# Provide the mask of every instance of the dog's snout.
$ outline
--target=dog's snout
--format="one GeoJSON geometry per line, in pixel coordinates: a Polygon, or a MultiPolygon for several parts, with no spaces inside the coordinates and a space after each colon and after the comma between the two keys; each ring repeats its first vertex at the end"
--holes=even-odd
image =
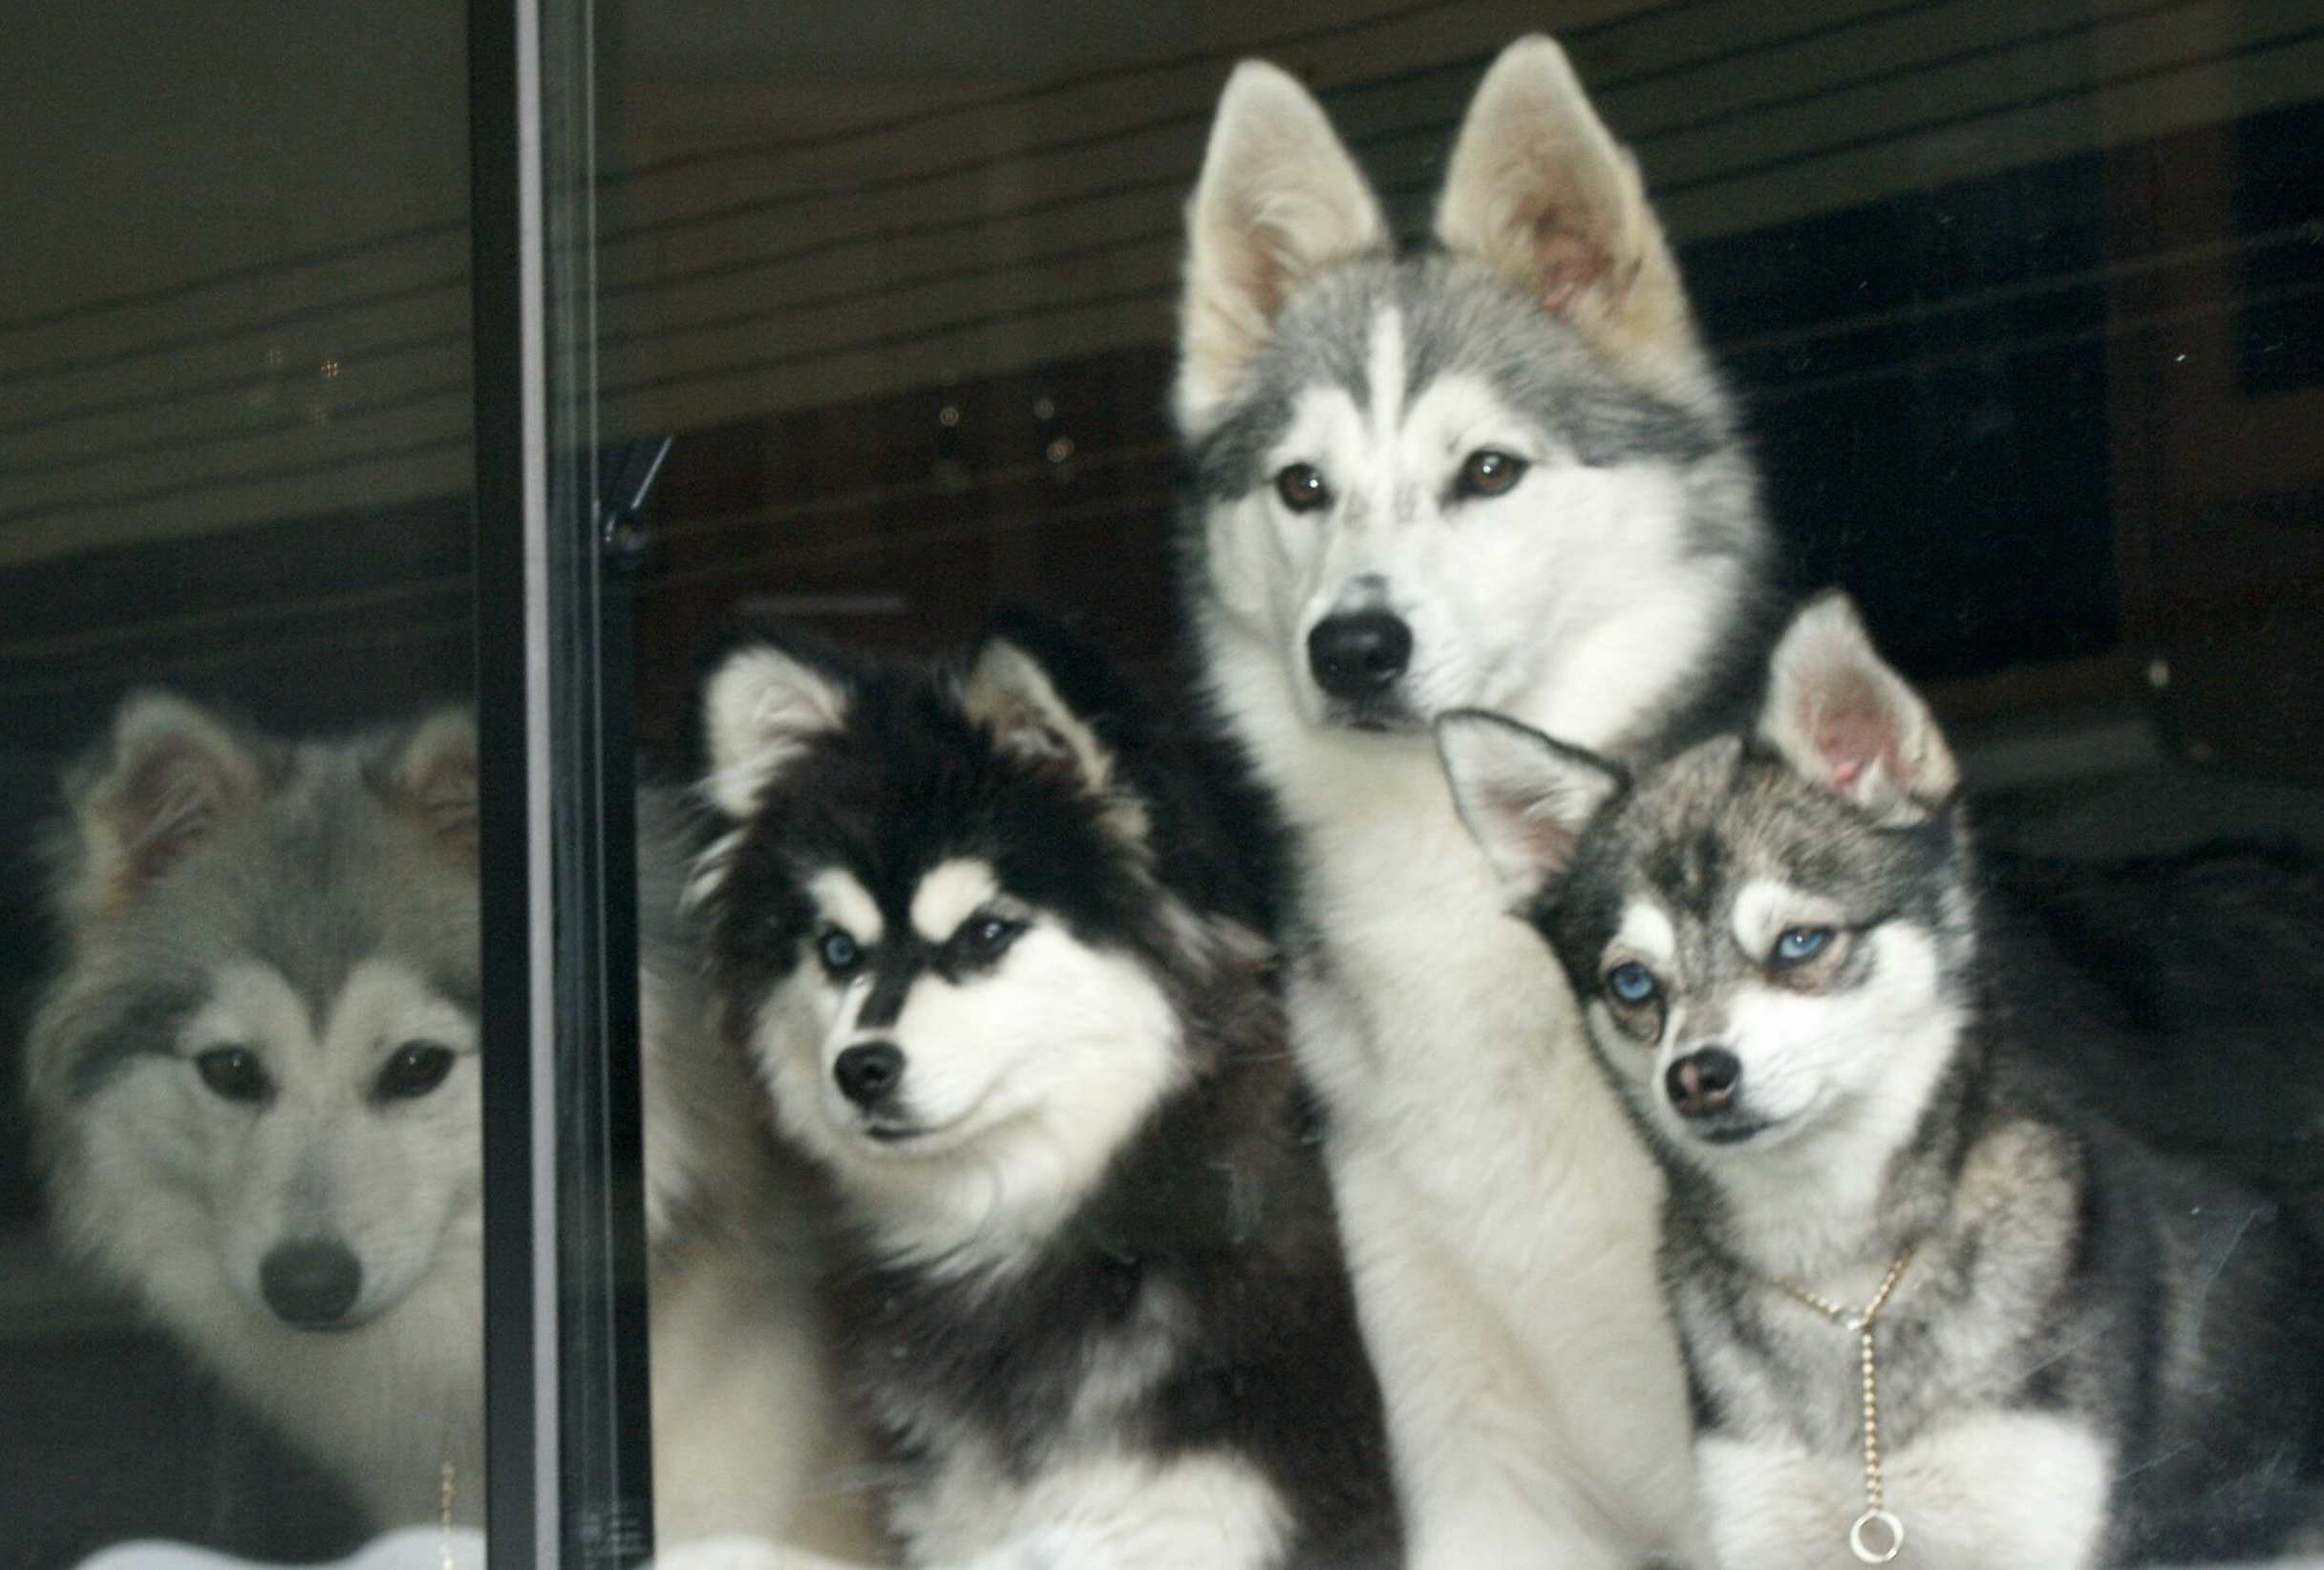
{"type": "Polygon", "coordinates": [[[852,1045],[839,1054],[834,1065],[834,1077],[842,1093],[860,1107],[870,1110],[892,1096],[904,1073],[906,1059],[902,1050],[891,1042],[878,1041],[852,1045]]]}
{"type": "Polygon", "coordinates": [[[1413,648],[1411,629],[1400,618],[1384,609],[1376,608],[1331,615],[1316,624],[1307,639],[1311,672],[1322,690],[1336,698],[1354,699],[1375,695],[1394,684],[1408,668],[1413,648]]]}
{"type": "Polygon", "coordinates": [[[310,1240],[278,1245],[261,1262],[260,1287],[267,1305],[286,1323],[301,1328],[325,1328],[339,1323],[355,1303],[362,1284],[362,1264],[344,1244],[329,1240],[310,1240]]]}
{"type": "Polygon", "coordinates": [[[1742,1071],[1740,1061],[1729,1050],[1716,1046],[1701,1048],[1672,1063],[1665,1076],[1666,1091],[1675,1110],[1684,1117],[1700,1117],[1724,1109],[1733,1102],[1742,1071]]]}

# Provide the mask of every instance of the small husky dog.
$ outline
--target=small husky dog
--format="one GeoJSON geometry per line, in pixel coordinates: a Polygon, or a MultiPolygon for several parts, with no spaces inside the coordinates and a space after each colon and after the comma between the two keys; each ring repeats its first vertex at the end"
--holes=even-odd
{"type": "Polygon", "coordinates": [[[480,1520],[482,1501],[475,759],[473,727],[456,711],[345,743],[292,745],[241,727],[171,693],[134,693],[117,710],[108,740],[66,780],[70,818],[53,839],[52,894],[66,960],[35,1015],[27,1050],[28,1092],[53,1223],[63,1243],[133,1293],[264,1416],[336,1472],[381,1525],[433,1519],[447,1503],[460,1521],[480,1520]]]}
{"type": "Polygon", "coordinates": [[[1452,708],[1487,707],[1596,747],[1652,753],[1703,733],[1749,702],[1775,626],[1760,590],[1769,546],[1750,460],[1633,163],[1599,121],[1558,46],[1537,36],[1511,45],[1483,76],[1454,145],[1436,215],[1436,248],[1399,257],[1378,202],[1311,96],[1281,70],[1247,62],[1226,84],[1192,202],[1176,409],[1193,476],[1183,536],[1184,582],[1209,703],[1282,820],[1292,1036],[1328,1114],[1327,1150],[1364,1325],[1385,1394],[1413,1562],[1420,1570],[1615,1570],[1655,1555],[1695,1559],[1685,1389],[1652,1260],[1659,1177],[1589,1059],[1570,998],[1502,910],[1493,875],[1461,828],[1428,736],[1431,720],[1452,708]]]}
{"type": "Polygon", "coordinates": [[[843,1367],[893,1460],[891,1520],[911,1563],[1163,1570],[1394,1565],[1399,1546],[1381,1416],[1338,1249],[1333,1206],[1257,943],[1236,917],[1234,883],[1168,753],[1126,695],[1053,629],[1027,625],[991,634],[965,668],[874,660],[789,637],[745,636],[712,664],[700,710],[710,824],[693,879],[729,1034],[754,1054],[780,1128],[830,1178],[838,1197],[843,1367]]]}
{"type": "MultiPolygon", "coordinates": [[[[483,1503],[476,737],[459,709],[345,740],[282,741],[163,690],[126,698],[104,742],[65,781],[69,818],[52,838],[52,899],[64,952],[29,1035],[27,1084],[53,1224],[66,1246],[133,1294],[249,1405],[342,1477],[376,1525],[481,1519],[483,1503]]],[[[745,1531],[853,1549],[871,1539],[865,1500],[824,1489],[814,1471],[843,1431],[824,1402],[804,1191],[735,1107],[747,1102],[748,1073],[714,1050],[676,903],[679,881],[649,861],[643,923],[652,939],[645,983],[657,1512],[666,1537],[745,1531]]]]}
{"type": "Polygon", "coordinates": [[[2054,1022],[2036,1024],[1981,949],[1980,894],[1951,753],[1926,706],[1875,653],[1848,602],[1833,595],[1807,605],[1780,641],[1755,732],[1712,739],[1639,774],[1492,714],[1446,715],[1437,732],[1460,810],[1527,919],[1551,944],[1577,996],[1601,1064],[1668,1172],[1663,1263],[1694,1389],[1701,1487],[1717,1564],[1733,1570],[1897,1561],[1960,1570],[2214,1561],[2283,1552],[2324,1504],[2324,1273],[2299,1230],[2226,1178],[2163,1159],[2091,1115],[2056,1085],[2054,1022]]]}

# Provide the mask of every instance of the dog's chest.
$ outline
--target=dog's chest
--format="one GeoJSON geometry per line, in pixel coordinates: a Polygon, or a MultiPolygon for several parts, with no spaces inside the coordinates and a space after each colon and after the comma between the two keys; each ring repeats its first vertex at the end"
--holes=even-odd
{"type": "MultiPolygon", "coordinates": [[[[2077,1302],[2071,1284],[2078,1245],[2078,1192],[2058,1149],[2038,1131],[2021,1125],[1997,1131],[1976,1146],[1965,1161],[1941,1225],[1915,1244],[1872,1326],[1872,1375],[1883,1446],[1907,1444],[1915,1433],[1989,1410],[2077,1404],[2081,1371],[2113,1325],[2102,1305],[2077,1302]]],[[[1865,1432],[1866,1374],[1859,1316],[1886,1267],[1874,1261],[1850,1273],[1844,1284],[1780,1282],[1709,1247],[1681,1222],[1670,1242],[1674,1302],[1690,1364],[1712,1410],[1705,1427],[1748,1435],[1781,1436],[1823,1455],[1860,1455],[1865,1432]],[[1802,1288],[1846,1311],[1838,1318],[1801,1299],[1802,1288]]]]}
{"type": "Polygon", "coordinates": [[[1038,1471],[1055,1453],[1084,1435],[1120,1433],[1137,1426],[1156,1387],[1175,1366],[1183,1345],[1183,1306],[1169,1284],[1149,1279],[1138,1266],[1098,1258],[1073,1271],[981,1291],[973,1283],[927,1284],[891,1273],[869,1278],[853,1293],[849,1362],[856,1381],[900,1457],[967,1457],[1022,1478],[1038,1471]]]}

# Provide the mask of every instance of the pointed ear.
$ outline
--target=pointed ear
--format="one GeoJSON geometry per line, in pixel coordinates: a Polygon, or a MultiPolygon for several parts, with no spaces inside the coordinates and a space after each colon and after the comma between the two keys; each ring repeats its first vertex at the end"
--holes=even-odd
{"type": "Polygon", "coordinates": [[[1377,200],[1313,97],[1290,74],[1266,62],[1247,59],[1231,74],[1218,105],[1199,181],[1186,208],[1188,243],[1181,329],[1181,364],[1174,406],[1183,431],[1193,435],[1205,430],[1246,367],[1266,343],[1281,307],[1303,284],[1338,262],[1388,245],[1388,228],[1377,200]]]}
{"type": "Polygon", "coordinates": [[[258,801],[267,788],[270,765],[264,742],[202,707],[163,690],[132,692],[117,711],[108,742],[66,782],[79,854],[69,854],[59,900],[77,921],[112,914],[132,901],[227,821],[258,801]]]}
{"type": "Polygon", "coordinates": [[[1584,830],[1627,783],[1618,767],[1500,715],[1478,711],[1453,711],[1439,718],[1435,728],[1437,743],[1460,815],[1510,894],[1521,902],[1553,890],[1564,880],[1584,830]]]}
{"type": "Polygon", "coordinates": [[[474,715],[464,708],[447,708],[427,716],[401,737],[390,752],[382,792],[391,806],[411,814],[428,834],[457,855],[473,858],[478,851],[478,744],[474,715]]]}
{"type": "Polygon", "coordinates": [[[989,636],[979,647],[961,688],[962,709],[969,718],[991,731],[998,747],[1044,772],[1055,772],[1099,795],[1107,791],[1113,773],[1113,755],[1092,726],[1066,704],[1046,668],[1028,650],[1005,635],[989,636]]]}
{"type": "Polygon", "coordinates": [[[702,789],[714,807],[732,819],[750,817],[764,789],[819,737],[839,731],[846,723],[847,692],[841,679],[789,651],[768,645],[745,646],[727,655],[705,680],[703,719],[708,773],[702,789]]]}
{"type": "Polygon", "coordinates": [[[1879,657],[1851,601],[1837,591],[1819,596],[1799,612],[1775,648],[1758,732],[1803,777],[1891,825],[1923,821],[1939,809],[1959,784],[1959,770],[1927,704],[1879,657]]]}
{"type": "Polygon", "coordinates": [[[1548,311],[1565,316],[1616,373],[1654,392],[1695,405],[1716,394],[1674,259],[1650,205],[1633,156],[1617,143],[1594,111],[1561,47],[1545,35],[1532,35],[1509,44],[1482,79],[1457,138],[1437,211],[1437,235],[1449,249],[1475,256],[1532,292],[1548,311]]]}

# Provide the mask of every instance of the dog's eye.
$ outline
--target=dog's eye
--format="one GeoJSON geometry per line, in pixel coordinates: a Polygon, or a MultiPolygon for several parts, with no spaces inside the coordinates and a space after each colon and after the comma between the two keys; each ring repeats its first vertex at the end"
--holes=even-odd
{"type": "Polygon", "coordinates": [[[410,1041],[399,1047],[382,1068],[373,1085],[373,1097],[380,1100],[410,1099],[426,1095],[442,1083],[456,1064],[457,1054],[448,1047],[426,1041],[410,1041]]]}
{"type": "Polygon", "coordinates": [[[1833,936],[1832,929],[1825,927],[1799,927],[1785,930],[1779,935],[1771,954],[1771,963],[1778,967],[1801,965],[1821,953],[1827,947],[1833,936]]]}
{"type": "Polygon", "coordinates": [[[1295,462],[1281,470],[1275,477],[1275,488],[1284,504],[1291,511],[1303,513],[1317,510],[1329,504],[1333,497],[1324,476],[1314,466],[1295,462]]]}
{"type": "Polygon", "coordinates": [[[978,962],[989,962],[998,958],[1024,929],[1024,923],[983,913],[970,918],[956,930],[953,942],[958,952],[965,957],[978,962]]]}
{"type": "Polygon", "coordinates": [[[826,971],[835,977],[846,977],[862,966],[863,955],[859,944],[844,931],[831,927],[817,940],[818,955],[826,971]]]}
{"type": "Polygon", "coordinates": [[[1635,1007],[1645,1004],[1655,996],[1657,986],[1652,974],[1642,965],[1635,962],[1627,962],[1607,972],[1606,987],[1616,1000],[1627,1006],[1635,1007]]]}
{"type": "Polygon", "coordinates": [[[221,1097],[236,1102],[254,1103],[266,1100],[272,1092],[271,1080],[254,1053],[245,1049],[235,1047],[222,1047],[202,1051],[193,1061],[205,1086],[221,1097]]]}
{"type": "Polygon", "coordinates": [[[1473,452],[1464,459],[1456,483],[1457,494],[1465,498],[1481,498],[1500,496],[1512,489],[1529,466],[1525,460],[1504,452],[1486,449],[1473,452]]]}

